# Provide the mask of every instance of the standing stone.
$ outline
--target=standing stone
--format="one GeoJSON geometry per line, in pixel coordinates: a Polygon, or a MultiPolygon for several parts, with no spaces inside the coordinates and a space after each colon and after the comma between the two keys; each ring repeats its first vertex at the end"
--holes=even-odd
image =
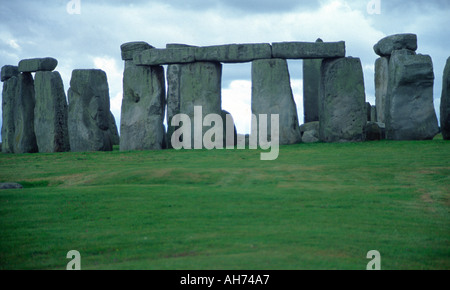
{"type": "Polygon", "coordinates": [[[446,140],[450,140],[450,56],[447,60],[443,75],[443,85],[441,98],[440,109],[440,121],[443,138],[446,140]]]}
{"type": "MultiPolygon", "coordinates": [[[[179,65],[170,65],[168,68],[168,132],[167,140],[170,142],[173,133],[177,128],[171,125],[172,118],[177,114],[181,113],[188,115],[191,121],[191,148],[195,148],[195,144],[200,144],[200,140],[195,140],[194,121],[194,106],[202,106],[202,121],[207,114],[216,114],[220,116],[222,114],[221,103],[221,87],[222,65],[217,62],[197,62],[192,63],[179,65]]],[[[202,126],[202,131],[201,136],[203,137],[205,132],[211,128],[207,126],[202,126]]],[[[223,136],[224,140],[227,136],[223,136]]]]}
{"type": "Polygon", "coordinates": [[[368,102],[366,102],[366,113],[367,115],[366,119],[367,121],[371,121],[371,115],[372,111],[371,113],[372,109],[370,108],[372,108],[371,104],[368,102]]]}
{"type": "MultiPolygon", "coordinates": [[[[129,150],[158,150],[164,148],[165,130],[163,125],[165,108],[165,87],[164,70],[162,66],[136,66],[132,60],[125,60],[125,68],[123,78],[123,97],[121,111],[121,125],[120,150],[124,151],[129,150]]],[[[146,47],[141,45],[140,49],[133,50],[134,55],[146,47]]],[[[123,52],[127,48],[126,44],[121,46],[123,52]]],[[[136,44],[132,46],[136,48],[136,44]]]]}
{"type": "Polygon", "coordinates": [[[223,135],[224,141],[223,148],[227,148],[227,146],[231,147],[232,145],[233,147],[237,145],[237,132],[234,120],[229,112],[225,110],[221,110],[221,115],[223,123],[223,135]],[[231,135],[229,139],[227,135],[227,126],[226,119],[227,121],[227,116],[228,114],[231,118],[231,126],[233,127],[232,130],[233,134],[231,135]]]}
{"type": "Polygon", "coordinates": [[[430,56],[417,54],[409,50],[397,50],[392,53],[389,63],[389,75],[388,94],[386,98],[386,106],[385,110],[386,124],[386,138],[390,140],[422,140],[433,139],[439,130],[433,103],[433,89],[434,77],[432,60],[430,56]]]}
{"type": "Polygon", "coordinates": [[[38,71],[35,76],[35,91],[36,103],[34,113],[34,126],[39,152],[63,152],[70,151],[70,145],[69,141],[67,117],[68,117],[66,96],[64,90],[63,83],[59,72],[38,71]]]}
{"type": "Polygon", "coordinates": [[[85,70],[73,70],[68,93],[69,104],[68,115],[68,125],[70,145],[71,150],[75,152],[86,151],[112,151],[112,143],[109,130],[110,120],[110,111],[109,90],[106,73],[104,71],[95,69],[89,69],[85,70]]]}
{"type": "MultiPolygon", "coordinates": [[[[320,71],[322,59],[303,59],[303,97],[304,119],[304,123],[319,121],[319,94],[320,80],[321,76],[320,71]]],[[[318,42],[323,42],[320,38],[315,41],[318,42]]]]}
{"type": "Polygon", "coordinates": [[[16,100],[19,94],[18,76],[13,76],[5,81],[3,84],[2,99],[2,127],[1,131],[2,139],[2,153],[14,153],[14,138],[15,130],[14,126],[15,114],[15,107],[16,100]]]}
{"type": "Polygon", "coordinates": [[[119,145],[120,143],[120,138],[114,115],[110,111],[109,118],[109,133],[112,143],[112,145],[119,145]]]}
{"type": "Polygon", "coordinates": [[[18,68],[17,66],[7,65],[6,65],[2,67],[1,72],[1,82],[5,82],[6,81],[12,77],[15,76],[17,77],[19,73],[18,68]]]}
{"type": "Polygon", "coordinates": [[[386,98],[388,86],[389,78],[389,63],[388,58],[384,57],[376,59],[375,66],[375,95],[376,99],[377,117],[377,121],[383,123],[385,122],[385,114],[386,98]]]}
{"type": "Polygon", "coordinates": [[[258,126],[260,123],[258,114],[267,114],[267,131],[268,141],[271,141],[271,114],[279,114],[279,145],[292,144],[301,142],[301,136],[296,105],[293,96],[290,84],[290,78],[287,63],[285,59],[265,59],[252,61],[252,114],[256,115],[258,120],[258,126]]]}
{"type": "Polygon", "coordinates": [[[366,113],[365,95],[363,75],[361,63],[359,58],[346,57],[337,59],[323,60],[321,69],[322,73],[320,95],[320,108],[319,112],[320,124],[319,130],[320,140],[326,142],[363,141],[364,137],[363,130],[367,120],[366,113]]]}
{"type": "Polygon", "coordinates": [[[371,106],[370,119],[367,121],[371,120],[370,121],[374,122],[378,122],[377,115],[377,111],[376,106],[371,106]]]}
{"type": "Polygon", "coordinates": [[[14,115],[14,153],[33,153],[38,152],[38,148],[35,133],[34,124],[35,92],[34,81],[31,73],[21,73],[18,78],[19,84],[19,93],[15,102],[14,115]]]}

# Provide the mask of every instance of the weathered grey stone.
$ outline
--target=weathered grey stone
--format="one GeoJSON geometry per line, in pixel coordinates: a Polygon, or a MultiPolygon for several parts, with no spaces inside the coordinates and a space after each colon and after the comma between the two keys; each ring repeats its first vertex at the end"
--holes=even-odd
{"type": "MultiPolygon", "coordinates": [[[[279,114],[279,145],[292,144],[301,142],[301,135],[299,125],[296,105],[293,96],[290,84],[290,78],[286,60],[282,59],[265,59],[252,61],[252,113],[257,116],[259,126],[260,122],[258,116],[260,114],[267,114],[267,131],[268,141],[271,141],[271,114],[279,114]]],[[[260,128],[258,126],[258,133],[260,128]]]]}
{"type": "Polygon", "coordinates": [[[310,122],[300,125],[300,131],[302,135],[307,131],[311,131],[314,130],[318,132],[320,127],[319,121],[313,121],[315,122],[310,122]]]}
{"type": "Polygon", "coordinates": [[[18,183],[13,183],[9,182],[7,183],[0,183],[0,190],[13,189],[22,189],[23,187],[22,185],[18,183]]]}
{"type": "Polygon", "coordinates": [[[378,122],[377,115],[377,111],[376,106],[371,106],[370,120],[369,118],[369,120],[373,122],[378,122]]]}
{"type": "Polygon", "coordinates": [[[110,111],[109,118],[109,127],[108,132],[110,136],[112,144],[113,145],[119,145],[120,143],[120,138],[114,115],[110,111]]]}
{"type": "Polygon", "coordinates": [[[135,53],[134,60],[135,65],[154,65],[173,64],[190,63],[195,61],[195,47],[184,47],[182,48],[178,48],[156,49],[149,49],[136,54],[135,53]]]}
{"type": "Polygon", "coordinates": [[[68,121],[67,123],[68,113],[67,102],[62,80],[59,72],[38,71],[35,76],[35,93],[36,101],[34,113],[34,126],[39,152],[61,152],[70,151],[70,147],[68,129],[68,121]]]}
{"type": "Polygon", "coordinates": [[[365,127],[364,128],[365,141],[374,141],[381,140],[385,139],[385,125],[382,123],[374,122],[370,121],[372,122],[367,122],[365,127]]]}
{"type": "Polygon", "coordinates": [[[126,61],[123,79],[123,96],[121,112],[120,146],[120,150],[124,151],[129,150],[158,150],[164,148],[164,144],[165,132],[163,123],[165,110],[165,88],[164,69],[160,66],[138,66],[134,65],[133,61],[126,61]]]}
{"type": "Polygon", "coordinates": [[[18,68],[19,72],[28,72],[47,71],[53,71],[56,67],[58,63],[59,62],[55,59],[50,57],[45,57],[47,58],[37,58],[22,60],[19,63],[18,68]]]}
{"type": "Polygon", "coordinates": [[[450,140],[450,56],[446,62],[443,73],[442,85],[442,89],[441,93],[439,113],[440,113],[440,132],[444,140],[450,140]]]}
{"type": "MultiPolygon", "coordinates": [[[[322,60],[320,59],[304,59],[303,62],[303,98],[304,120],[305,123],[319,121],[319,94],[320,80],[321,76],[320,71],[322,60]]],[[[319,38],[316,43],[324,42],[319,38]]]]}
{"type": "Polygon", "coordinates": [[[121,45],[121,54],[122,60],[133,60],[134,55],[148,49],[150,49],[154,47],[148,44],[149,43],[138,41],[140,42],[131,42],[125,43],[121,45]]]}
{"type": "MultiPolygon", "coordinates": [[[[168,114],[167,118],[168,122],[168,133],[167,138],[170,148],[172,147],[171,140],[172,135],[178,126],[172,126],[172,119],[175,115],[180,113],[188,115],[191,121],[191,148],[194,148],[195,144],[200,144],[200,140],[195,140],[194,119],[194,106],[202,106],[202,120],[207,115],[212,113],[221,115],[221,87],[222,65],[216,62],[196,62],[187,64],[173,65],[168,65],[168,114]]],[[[205,132],[209,130],[209,126],[202,126],[202,137],[205,132]]]]}
{"type": "Polygon", "coordinates": [[[437,119],[434,108],[433,101],[433,89],[434,77],[432,60],[430,56],[412,54],[405,50],[393,52],[389,62],[389,76],[388,93],[386,99],[386,107],[385,111],[386,123],[386,138],[392,140],[421,140],[432,139],[439,131],[437,119]]]}
{"type": "Polygon", "coordinates": [[[35,91],[34,82],[31,73],[21,73],[18,78],[19,86],[19,93],[15,101],[14,116],[14,153],[33,153],[38,152],[38,148],[34,128],[35,91]]]}
{"type": "Polygon", "coordinates": [[[68,127],[71,152],[91,151],[112,151],[112,143],[109,130],[110,120],[110,112],[109,89],[106,73],[104,71],[96,69],[78,69],[73,70],[70,83],[70,87],[68,91],[69,106],[68,109],[68,127]]]}
{"type": "Polygon", "coordinates": [[[385,122],[385,112],[386,98],[388,86],[389,78],[389,63],[388,58],[384,57],[376,59],[375,66],[375,93],[377,113],[377,120],[380,122],[385,122]]]}
{"type": "Polygon", "coordinates": [[[253,44],[239,44],[219,45],[215,46],[199,47],[195,49],[195,61],[213,61],[225,63],[234,63],[249,62],[258,59],[264,59],[271,58],[272,52],[271,45],[267,43],[257,43],[253,44]]]}
{"type": "Polygon", "coordinates": [[[321,67],[322,75],[320,94],[321,97],[319,110],[320,126],[320,140],[327,142],[358,141],[363,141],[363,129],[367,121],[366,112],[363,74],[361,63],[359,58],[348,57],[329,60],[324,60],[321,67]]]}
{"type": "Polygon", "coordinates": [[[377,55],[382,56],[390,56],[394,50],[407,49],[413,51],[417,51],[417,35],[413,34],[398,34],[394,35],[388,36],[382,39],[374,46],[374,50],[377,55]]]}
{"type": "Polygon", "coordinates": [[[272,43],[272,57],[276,58],[293,59],[325,58],[345,57],[345,44],[344,40],[339,42],[286,42],[272,43]]]}
{"type": "Polygon", "coordinates": [[[444,140],[450,140],[450,56],[447,60],[443,75],[443,83],[442,81],[443,86],[442,90],[440,108],[440,119],[441,129],[444,140]]]}
{"type": "Polygon", "coordinates": [[[366,102],[366,121],[371,121],[371,104],[368,102],[366,102]]]}
{"type": "Polygon", "coordinates": [[[302,137],[302,142],[305,143],[315,143],[320,141],[319,138],[319,132],[315,130],[311,130],[304,132],[304,133],[302,137]]]}
{"type": "Polygon", "coordinates": [[[17,66],[7,65],[6,65],[2,67],[1,72],[1,82],[5,82],[6,81],[10,78],[14,76],[18,76],[19,73],[18,68],[17,66]]]}
{"type": "Polygon", "coordinates": [[[229,147],[233,147],[237,145],[237,132],[233,117],[232,116],[228,111],[222,109],[221,114],[223,125],[223,137],[224,141],[223,148],[229,147]],[[229,115],[231,119],[231,125],[233,128],[233,132],[232,136],[227,136],[227,124],[226,119],[227,121],[227,115],[229,115]]]}
{"type": "Polygon", "coordinates": [[[15,129],[14,125],[15,115],[15,104],[19,94],[19,86],[18,77],[12,77],[3,83],[2,100],[2,127],[1,131],[2,139],[2,153],[14,153],[14,139],[15,129]]]}

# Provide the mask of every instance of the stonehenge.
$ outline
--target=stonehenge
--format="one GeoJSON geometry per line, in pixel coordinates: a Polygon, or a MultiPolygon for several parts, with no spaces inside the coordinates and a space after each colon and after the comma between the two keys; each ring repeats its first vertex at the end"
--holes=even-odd
{"type": "MultiPolygon", "coordinates": [[[[106,72],[96,69],[73,69],[67,99],[60,73],[55,70],[59,61],[50,57],[21,60],[17,66],[7,64],[1,68],[2,94],[2,153],[64,152],[69,151],[111,151],[116,144],[122,150],[159,150],[173,147],[172,141],[181,141],[193,149],[208,148],[202,141],[204,136],[211,137],[220,148],[243,148],[238,143],[244,136],[237,133],[233,117],[222,108],[222,70],[224,64],[251,62],[252,98],[252,134],[247,136],[248,142],[242,142],[252,147],[260,134],[258,124],[262,115],[278,115],[277,141],[280,145],[300,143],[329,142],[355,142],[387,139],[392,140],[431,140],[439,131],[438,122],[433,104],[434,71],[431,56],[416,53],[418,37],[414,34],[398,34],[384,37],[372,48],[379,57],[375,62],[375,106],[366,101],[363,72],[360,58],[346,56],[345,42],[323,42],[320,38],[315,42],[287,42],[232,44],[208,46],[195,46],[183,44],[167,44],[165,48],[156,48],[142,41],[124,43],[120,48],[124,64],[121,118],[118,124],[110,110],[109,91],[106,72]],[[303,59],[303,124],[300,123],[291,87],[287,59],[303,59]],[[195,134],[175,136],[178,140],[172,138],[177,130],[188,120],[195,134]],[[202,119],[211,114],[219,115],[222,120],[196,123],[196,113],[201,112],[202,119]],[[212,136],[213,122],[226,125],[222,133],[212,136]],[[188,119],[179,119],[182,114],[188,119]]],[[[450,139],[450,57],[445,67],[440,108],[440,123],[444,140],[450,139]]],[[[271,141],[271,122],[276,119],[267,119],[267,142],[271,141]]]]}

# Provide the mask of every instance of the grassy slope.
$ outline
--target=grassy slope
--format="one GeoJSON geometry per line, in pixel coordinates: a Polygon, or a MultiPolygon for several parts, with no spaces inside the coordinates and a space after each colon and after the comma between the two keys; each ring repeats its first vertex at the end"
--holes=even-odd
{"type": "Polygon", "coordinates": [[[0,155],[0,181],[22,182],[26,189],[0,191],[0,269],[65,269],[67,251],[74,249],[81,252],[82,269],[365,269],[367,263],[366,252],[374,249],[381,252],[381,269],[450,269],[450,142],[436,140],[420,142],[377,142],[334,144],[301,144],[281,147],[279,159],[272,161],[259,161],[259,150],[214,150],[74,153],[50,154],[0,155]]]}

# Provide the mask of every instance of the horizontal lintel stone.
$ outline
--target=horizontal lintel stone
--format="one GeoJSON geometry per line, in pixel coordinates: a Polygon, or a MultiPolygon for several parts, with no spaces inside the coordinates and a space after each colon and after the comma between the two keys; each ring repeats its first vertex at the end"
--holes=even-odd
{"type": "Polygon", "coordinates": [[[302,59],[325,58],[330,58],[345,57],[345,44],[344,40],[339,42],[284,42],[272,43],[272,57],[276,58],[293,59],[302,59]]]}
{"type": "Polygon", "coordinates": [[[148,49],[134,55],[134,61],[135,65],[159,65],[166,64],[189,63],[195,61],[195,47],[182,47],[178,48],[156,49],[148,49]]]}
{"type": "Polygon", "coordinates": [[[58,62],[55,58],[47,57],[45,58],[37,58],[21,60],[19,63],[18,68],[19,72],[28,72],[47,71],[53,71],[56,67],[58,63],[58,62]]]}
{"type": "Polygon", "coordinates": [[[134,53],[135,54],[141,52],[145,50],[154,48],[154,47],[145,42],[139,41],[135,41],[137,42],[131,42],[125,43],[121,45],[121,54],[122,60],[133,60],[134,53]]]}
{"type": "Polygon", "coordinates": [[[272,49],[270,44],[266,43],[257,43],[253,44],[235,44],[200,47],[196,48],[195,55],[195,61],[215,61],[225,63],[234,63],[249,62],[258,59],[266,59],[271,58],[272,54],[272,49]]]}

